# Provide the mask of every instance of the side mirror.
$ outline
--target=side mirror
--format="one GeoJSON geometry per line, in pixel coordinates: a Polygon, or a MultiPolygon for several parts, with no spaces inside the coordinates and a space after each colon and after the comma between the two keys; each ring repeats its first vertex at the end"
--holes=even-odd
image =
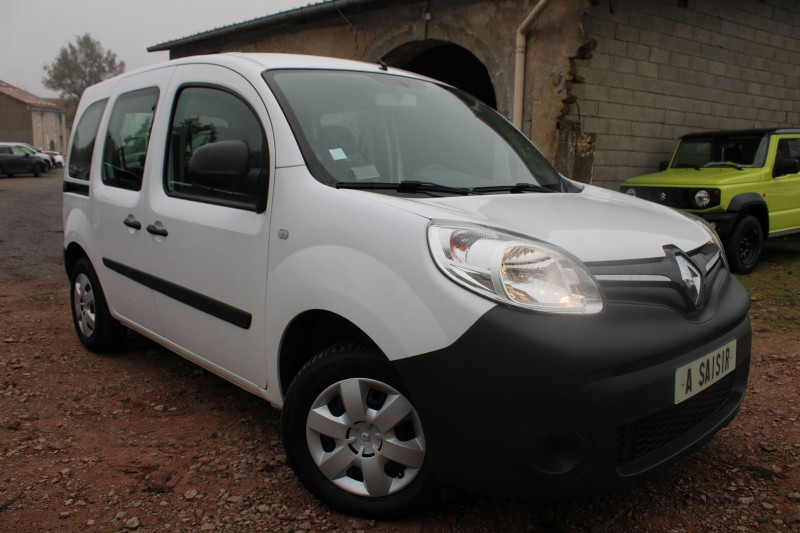
{"type": "Polygon", "coordinates": [[[205,144],[195,151],[190,161],[188,174],[191,181],[205,187],[217,189],[235,189],[248,172],[250,156],[250,152],[246,142],[239,140],[230,140],[205,144]]]}
{"type": "Polygon", "coordinates": [[[797,174],[800,170],[800,163],[798,160],[791,158],[780,158],[776,158],[773,170],[773,177],[777,177],[790,174],[797,174]]]}
{"type": "Polygon", "coordinates": [[[659,167],[659,172],[666,170],[669,166],[669,161],[661,161],[659,164],[658,169],[659,167]]]}

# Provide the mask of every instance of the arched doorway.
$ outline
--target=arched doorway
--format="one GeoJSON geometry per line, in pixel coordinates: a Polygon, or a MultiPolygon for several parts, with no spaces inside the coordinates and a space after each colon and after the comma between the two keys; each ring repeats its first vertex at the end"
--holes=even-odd
{"type": "Polygon", "coordinates": [[[494,88],[487,69],[481,61],[468,50],[462,47],[448,42],[432,40],[426,40],[406,44],[399,47],[384,56],[383,60],[389,65],[418,73],[441,81],[459,88],[473,95],[496,110],[497,103],[494,88]]]}

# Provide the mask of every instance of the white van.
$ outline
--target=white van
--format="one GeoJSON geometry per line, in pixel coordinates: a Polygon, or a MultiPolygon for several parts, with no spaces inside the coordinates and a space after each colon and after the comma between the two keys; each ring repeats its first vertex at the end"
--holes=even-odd
{"type": "Polygon", "coordinates": [[[283,440],[289,462],[307,488],[324,502],[346,513],[383,518],[412,512],[446,486],[523,497],[570,497],[615,489],[651,476],[706,441],[731,420],[743,400],[752,348],[748,294],[729,272],[718,238],[703,222],[662,206],[566,179],[554,170],[535,147],[496,112],[452,87],[380,65],[294,55],[226,54],[186,58],[128,73],[87,89],[78,108],[64,183],[64,254],[77,336],[90,351],[111,350],[130,328],[283,409],[283,440]]]}

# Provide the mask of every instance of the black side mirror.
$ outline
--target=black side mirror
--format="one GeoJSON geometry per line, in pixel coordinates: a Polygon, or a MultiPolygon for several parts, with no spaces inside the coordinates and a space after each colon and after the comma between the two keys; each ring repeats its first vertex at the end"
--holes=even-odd
{"type": "Polygon", "coordinates": [[[795,174],[800,172],[800,163],[798,160],[791,158],[785,158],[777,157],[773,169],[773,177],[777,177],[790,174],[795,174]]]}
{"type": "Polygon", "coordinates": [[[658,166],[659,172],[664,171],[669,167],[669,161],[661,161],[658,166]]]}
{"type": "Polygon", "coordinates": [[[189,163],[189,179],[193,182],[206,187],[217,189],[235,189],[246,175],[249,167],[250,153],[248,146],[243,140],[230,140],[205,144],[195,151],[189,163]]]}

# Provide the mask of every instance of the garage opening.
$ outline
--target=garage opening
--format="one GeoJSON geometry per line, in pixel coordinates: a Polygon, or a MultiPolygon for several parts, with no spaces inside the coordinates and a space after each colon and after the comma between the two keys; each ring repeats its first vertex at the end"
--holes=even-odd
{"type": "Polygon", "coordinates": [[[441,81],[459,88],[473,95],[496,110],[496,95],[488,71],[481,61],[468,50],[460,46],[442,41],[426,40],[406,44],[396,48],[382,59],[389,65],[421,74],[441,81]]]}

